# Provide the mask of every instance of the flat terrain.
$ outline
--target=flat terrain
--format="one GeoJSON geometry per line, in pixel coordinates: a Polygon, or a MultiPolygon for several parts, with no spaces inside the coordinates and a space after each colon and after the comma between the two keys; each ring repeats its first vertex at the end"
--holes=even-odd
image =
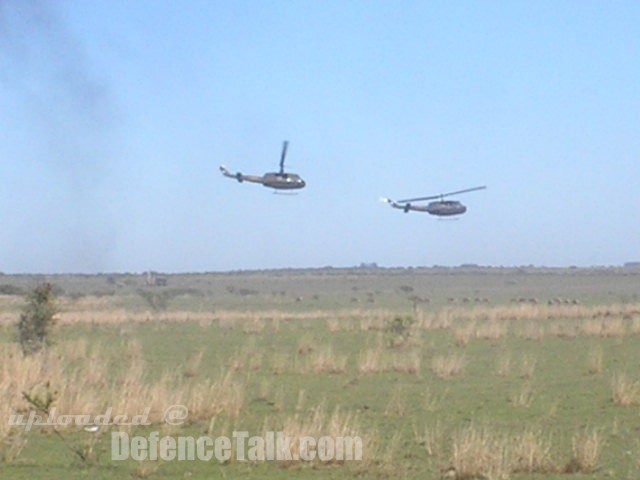
{"type": "Polygon", "coordinates": [[[469,268],[380,269],[376,268],[298,270],[168,275],[0,275],[0,306],[1,478],[323,478],[390,478],[635,479],[640,478],[640,373],[640,270],[628,268],[575,269],[469,268]],[[241,430],[262,437],[269,431],[282,431],[293,438],[357,436],[363,440],[362,461],[212,461],[112,460],[111,432],[120,430],[132,436],[229,436],[241,430]],[[51,345],[45,352],[24,357],[15,339],[16,325],[29,291],[45,281],[53,284],[59,313],[51,345]],[[75,426],[10,427],[9,415],[36,412],[35,403],[49,396],[57,414],[98,415],[107,411],[132,416],[148,411],[148,426],[107,426],[94,433],[75,426]],[[172,405],[184,405],[189,413],[179,426],[164,422],[165,411],[172,405]]]}

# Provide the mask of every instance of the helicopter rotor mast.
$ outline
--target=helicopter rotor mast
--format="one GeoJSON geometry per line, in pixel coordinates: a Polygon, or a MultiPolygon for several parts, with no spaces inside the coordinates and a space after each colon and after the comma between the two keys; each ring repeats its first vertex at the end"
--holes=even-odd
{"type": "Polygon", "coordinates": [[[284,163],[288,147],[288,141],[284,141],[283,143],[283,147],[280,162],[280,170],[279,174],[282,175],[284,174],[284,163]]]}

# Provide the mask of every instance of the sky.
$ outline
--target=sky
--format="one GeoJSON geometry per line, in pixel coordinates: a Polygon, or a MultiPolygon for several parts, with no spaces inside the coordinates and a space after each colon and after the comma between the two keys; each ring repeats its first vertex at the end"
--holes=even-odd
{"type": "Polygon", "coordinates": [[[640,259],[640,5],[639,1],[519,1],[233,0],[176,2],[167,0],[0,0],[0,271],[6,273],[192,272],[279,268],[344,267],[372,261],[381,266],[531,265],[566,266],[616,265],[640,259]],[[469,210],[456,220],[442,220],[424,213],[404,213],[378,201],[380,197],[403,198],[440,194],[481,185],[489,188],[457,197],[469,210]],[[300,174],[308,185],[296,195],[273,194],[271,189],[222,177],[217,166],[256,175],[278,169],[282,141],[288,140],[287,170],[300,174]]]}

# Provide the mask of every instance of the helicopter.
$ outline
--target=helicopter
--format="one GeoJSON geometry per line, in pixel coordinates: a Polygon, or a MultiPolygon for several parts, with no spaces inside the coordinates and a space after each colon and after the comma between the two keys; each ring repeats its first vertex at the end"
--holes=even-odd
{"type": "Polygon", "coordinates": [[[389,204],[394,208],[400,209],[407,213],[411,211],[426,212],[432,215],[444,217],[459,215],[466,213],[466,207],[461,202],[452,200],[444,200],[444,197],[485,189],[488,188],[485,186],[471,188],[438,195],[401,200],[395,201],[388,198],[381,198],[380,200],[389,204]],[[425,201],[439,199],[438,201],[433,201],[425,205],[413,205],[412,202],[425,201]]]}
{"type": "Polygon", "coordinates": [[[306,183],[298,174],[285,172],[284,169],[284,162],[288,146],[288,141],[284,141],[280,162],[280,168],[279,172],[270,172],[266,173],[262,176],[252,175],[245,175],[240,172],[233,174],[223,164],[219,168],[225,177],[237,179],[236,180],[241,183],[244,181],[255,183],[259,183],[266,187],[272,188],[278,190],[287,190],[300,189],[305,187],[306,183]]]}

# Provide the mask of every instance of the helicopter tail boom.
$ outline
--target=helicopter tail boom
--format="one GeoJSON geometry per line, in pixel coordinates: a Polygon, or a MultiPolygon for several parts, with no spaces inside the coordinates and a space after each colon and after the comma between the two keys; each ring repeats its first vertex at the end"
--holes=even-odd
{"type": "Polygon", "coordinates": [[[406,213],[408,212],[411,206],[409,203],[400,203],[393,200],[392,199],[383,197],[384,198],[380,198],[381,203],[382,202],[387,203],[394,208],[401,209],[406,213]]]}
{"type": "Polygon", "coordinates": [[[245,175],[239,172],[235,173],[230,172],[223,164],[219,168],[222,174],[226,177],[235,179],[241,183],[244,181],[256,183],[264,184],[264,180],[262,176],[249,175],[245,175]]]}

